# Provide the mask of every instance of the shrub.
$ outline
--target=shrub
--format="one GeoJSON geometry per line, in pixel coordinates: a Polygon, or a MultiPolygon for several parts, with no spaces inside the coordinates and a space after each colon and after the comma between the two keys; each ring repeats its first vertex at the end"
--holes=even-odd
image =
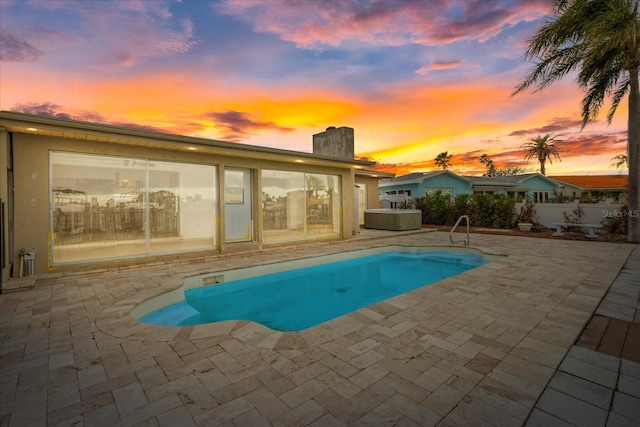
{"type": "Polygon", "coordinates": [[[506,194],[494,194],[494,219],[492,227],[497,228],[512,228],[514,224],[514,219],[515,200],[506,194]]]}
{"type": "Polygon", "coordinates": [[[627,205],[622,205],[617,215],[607,216],[603,222],[603,226],[604,230],[611,234],[620,234],[624,235],[628,234],[628,224],[629,210],[627,205]]]}
{"type": "Polygon", "coordinates": [[[524,199],[521,206],[516,219],[517,223],[536,223],[536,211],[534,202],[530,199],[524,199]]]}
{"type": "Polygon", "coordinates": [[[584,211],[580,205],[576,203],[576,209],[572,210],[572,214],[567,214],[566,211],[563,211],[564,220],[566,223],[570,223],[575,224],[582,223],[582,216],[584,215],[584,211]]]}
{"type": "Polygon", "coordinates": [[[478,226],[492,228],[510,228],[513,226],[515,201],[506,194],[478,194],[473,197],[476,210],[475,219],[478,226]]]}
{"type": "Polygon", "coordinates": [[[439,190],[434,193],[421,198],[415,199],[414,203],[417,209],[422,210],[422,224],[445,225],[445,213],[447,206],[447,201],[449,198],[445,196],[439,190]]]}
{"type": "Polygon", "coordinates": [[[514,215],[515,201],[505,194],[467,195],[460,195],[452,200],[449,196],[445,196],[438,190],[433,194],[414,200],[415,208],[422,211],[422,223],[434,225],[453,225],[461,215],[469,215],[470,225],[494,228],[512,228],[516,216],[514,215]]]}
{"type": "Polygon", "coordinates": [[[474,210],[473,197],[467,194],[463,194],[456,197],[453,201],[449,201],[446,207],[445,216],[445,223],[448,225],[454,225],[460,216],[465,215],[469,216],[470,224],[474,214],[474,210]]]}

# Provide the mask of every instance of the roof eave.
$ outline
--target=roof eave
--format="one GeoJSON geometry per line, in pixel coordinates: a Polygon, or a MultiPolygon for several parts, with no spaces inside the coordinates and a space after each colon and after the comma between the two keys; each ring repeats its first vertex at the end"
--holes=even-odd
{"type": "Polygon", "coordinates": [[[273,148],[188,136],[118,126],[98,123],[86,122],[52,117],[32,115],[7,111],[0,111],[0,125],[10,131],[20,133],[49,135],[53,132],[60,132],[71,135],[80,134],[106,139],[102,142],[145,146],[160,141],[167,147],[183,151],[197,151],[201,149],[220,154],[233,155],[241,157],[256,158],[256,156],[293,163],[304,163],[308,161],[314,164],[323,164],[344,165],[354,169],[365,169],[374,166],[375,162],[322,155],[291,150],[273,148]]]}

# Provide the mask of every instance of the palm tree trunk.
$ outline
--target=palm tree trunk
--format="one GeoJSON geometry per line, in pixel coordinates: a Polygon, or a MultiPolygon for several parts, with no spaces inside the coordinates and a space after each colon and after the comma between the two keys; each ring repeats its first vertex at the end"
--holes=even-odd
{"type": "Polygon", "coordinates": [[[629,70],[630,76],[629,109],[628,136],[628,165],[629,169],[628,190],[629,213],[628,224],[628,241],[632,243],[640,243],[640,181],[640,98],[639,77],[638,68],[633,68],[629,70]]]}

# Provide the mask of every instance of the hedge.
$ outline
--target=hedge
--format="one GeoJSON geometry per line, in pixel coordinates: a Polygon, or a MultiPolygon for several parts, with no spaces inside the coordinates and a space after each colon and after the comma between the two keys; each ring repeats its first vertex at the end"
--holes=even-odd
{"type": "Polygon", "coordinates": [[[488,194],[460,195],[453,199],[448,195],[443,195],[440,190],[421,198],[414,199],[412,204],[404,204],[408,208],[414,208],[422,211],[422,223],[434,225],[453,225],[461,215],[469,215],[470,225],[491,228],[511,228],[516,225],[515,206],[515,200],[507,195],[498,193],[488,194]]]}

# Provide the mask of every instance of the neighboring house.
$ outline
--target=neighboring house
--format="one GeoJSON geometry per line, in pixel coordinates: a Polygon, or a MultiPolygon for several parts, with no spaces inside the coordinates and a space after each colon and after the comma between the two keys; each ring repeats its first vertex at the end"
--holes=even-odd
{"type": "Polygon", "coordinates": [[[446,170],[427,173],[416,172],[406,175],[388,179],[384,179],[379,182],[379,198],[381,202],[393,206],[400,202],[407,200],[424,197],[428,194],[432,194],[438,191],[445,195],[449,195],[454,198],[461,194],[470,194],[472,190],[469,182],[466,178],[446,170]]]}
{"type": "Polygon", "coordinates": [[[500,177],[472,176],[466,176],[472,186],[474,194],[503,193],[517,199],[526,197],[537,203],[542,203],[547,202],[553,199],[556,183],[546,176],[539,173],[532,173],[519,175],[500,177]]]}
{"type": "Polygon", "coordinates": [[[379,197],[382,202],[388,201],[392,205],[405,200],[418,198],[434,192],[439,191],[454,198],[461,194],[478,194],[501,193],[506,194],[514,198],[529,198],[539,203],[546,202],[553,198],[556,183],[545,176],[538,173],[501,177],[473,176],[462,176],[446,170],[429,173],[414,173],[390,179],[381,180],[379,184],[379,197]]]}
{"type": "Polygon", "coordinates": [[[35,250],[35,274],[59,269],[76,270],[88,263],[121,261],[130,258],[154,260],[157,256],[198,252],[213,254],[324,239],[347,239],[357,232],[358,205],[378,208],[378,181],[380,173],[368,170],[376,163],[353,158],[353,150],[334,150],[336,144],[353,144],[353,128],[331,129],[313,136],[315,142],[328,136],[331,153],[305,153],[86,122],[0,111],[0,211],[0,262],[2,269],[2,283],[18,275],[19,252],[35,250]],[[345,129],[350,129],[350,141],[340,141],[345,129]],[[361,196],[357,204],[353,189],[361,196]]]}
{"type": "Polygon", "coordinates": [[[617,174],[619,175],[584,175],[562,176],[554,176],[550,177],[557,185],[557,190],[558,195],[572,199],[579,199],[584,196],[588,195],[597,200],[605,201],[610,200],[620,201],[624,199],[628,189],[628,175],[617,174]]]}

